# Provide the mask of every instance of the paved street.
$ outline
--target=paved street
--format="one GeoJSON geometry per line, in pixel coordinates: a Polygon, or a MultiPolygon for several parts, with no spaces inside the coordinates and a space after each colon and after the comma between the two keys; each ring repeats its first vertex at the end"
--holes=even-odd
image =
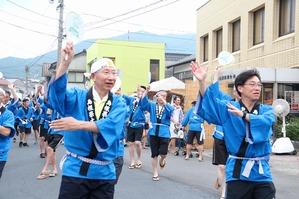
{"type": "MultiPolygon", "coordinates": [[[[141,169],[128,169],[129,159],[128,148],[126,148],[125,155],[125,163],[122,174],[116,188],[115,199],[133,199],[137,198],[152,199],[178,198],[199,199],[204,198],[214,199],[219,198],[220,192],[213,187],[216,176],[216,166],[211,166],[211,150],[205,150],[204,155],[204,162],[198,162],[196,158],[185,161],[181,155],[179,156],[168,155],[165,170],[159,172],[160,182],[153,182],[151,178],[152,177],[150,161],[150,149],[143,150],[143,165],[141,169]]],[[[53,199],[57,198],[60,184],[61,173],[56,177],[39,180],[36,179],[44,164],[45,159],[39,159],[39,145],[33,145],[33,140],[29,140],[30,147],[26,148],[19,148],[17,144],[13,143],[9,154],[9,158],[0,181],[0,199],[14,199],[18,198],[27,199],[53,199]]],[[[272,155],[270,162],[277,191],[277,199],[284,198],[293,199],[298,198],[299,192],[298,186],[299,168],[299,156],[287,155],[272,155]]],[[[65,150],[62,144],[57,151],[57,159],[60,160],[65,150]]]]}

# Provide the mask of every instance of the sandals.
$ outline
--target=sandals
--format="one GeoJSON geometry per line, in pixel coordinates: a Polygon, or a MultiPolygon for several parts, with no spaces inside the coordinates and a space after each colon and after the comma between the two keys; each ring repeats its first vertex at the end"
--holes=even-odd
{"type": "Polygon", "coordinates": [[[154,181],[159,181],[159,176],[153,176],[152,179],[154,181]]]}
{"type": "Polygon", "coordinates": [[[166,164],[166,162],[164,158],[162,163],[161,159],[162,160],[161,158],[159,162],[160,168],[162,170],[163,170],[166,164]],[[164,164],[163,165],[163,163],[164,163],[164,164]]]}
{"type": "Polygon", "coordinates": [[[38,180],[42,180],[46,178],[47,178],[48,174],[49,173],[43,173],[43,172],[38,176],[37,177],[38,180]]]}
{"type": "Polygon", "coordinates": [[[142,162],[141,162],[137,164],[136,163],[135,168],[140,169],[142,166],[142,162]]]}
{"type": "Polygon", "coordinates": [[[57,172],[51,172],[49,175],[49,177],[56,177],[57,176],[57,172]]]}
{"type": "Polygon", "coordinates": [[[45,158],[46,156],[46,154],[45,153],[41,153],[40,156],[40,158],[45,158]]]}
{"type": "Polygon", "coordinates": [[[131,165],[127,168],[131,169],[134,169],[135,167],[134,163],[133,165],[131,165]]]}

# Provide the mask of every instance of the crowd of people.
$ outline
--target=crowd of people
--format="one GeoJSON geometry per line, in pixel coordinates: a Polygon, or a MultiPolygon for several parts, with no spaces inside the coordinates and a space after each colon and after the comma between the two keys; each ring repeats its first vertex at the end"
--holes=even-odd
{"type": "Polygon", "coordinates": [[[205,80],[207,71],[196,62],[191,62],[191,71],[198,81],[200,86],[198,98],[192,102],[192,107],[184,113],[179,96],[175,96],[171,103],[166,102],[167,92],[163,90],[159,91],[155,94],[155,101],[149,100],[148,94],[150,86],[137,86],[136,95],[128,96],[121,93],[121,88],[112,93],[117,77],[117,69],[112,60],[105,58],[95,61],[91,66],[91,78],[93,85],[87,90],[76,88],[67,89],[67,71],[74,55],[74,47],[72,42],[67,42],[66,46],[61,51],[61,60],[56,72],[48,84],[47,92],[43,93],[42,86],[38,86],[35,94],[31,99],[26,97],[22,101],[18,99],[12,85],[9,85],[10,92],[0,89],[0,178],[6,161],[11,142],[16,142],[19,135],[19,147],[29,147],[28,138],[33,129],[36,144],[40,144],[40,158],[46,158],[45,164],[37,178],[40,180],[57,175],[55,150],[63,140],[66,153],[61,161],[62,177],[59,194],[59,198],[63,199],[72,198],[113,198],[115,186],[121,174],[123,165],[124,147],[128,145],[130,160],[129,169],[140,169],[142,165],[142,150],[149,146],[151,153],[152,181],[160,181],[158,169],[165,169],[167,155],[172,155],[177,147],[176,142],[178,137],[177,128],[181,128],[187,132],[185,161],[190,158],[192,146],[197,149],[199,162],[203,162],[204,126],[204,120],[215,125],[213,155],[212,164],[218,165],[219,173],[215,184],[216,188],[222,187],[221,198],[275,198],[275,189],[266,157],[271,151],[269,139],[272,133],[271,128],[275,121],[272,107],[258,103],[261,89],[261,80],[257,70],[248,70],[237,76],[235,83],[235,100],[219,90],[218,75],[221,67],[216,67],[214,81],[211,86],[206,87],[205,80]],[[135,160],[135,150],[137,155],[135,160]]]}

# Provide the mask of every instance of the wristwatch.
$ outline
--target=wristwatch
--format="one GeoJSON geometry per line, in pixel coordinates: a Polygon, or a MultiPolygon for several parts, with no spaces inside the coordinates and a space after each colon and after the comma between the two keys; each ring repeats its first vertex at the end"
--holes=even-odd
{"type": "Polygon", "coordinates": [[[246,118],[247,112],[245,111],[243,111],[243,114],[242,119],[245,119],[246,118]]]}

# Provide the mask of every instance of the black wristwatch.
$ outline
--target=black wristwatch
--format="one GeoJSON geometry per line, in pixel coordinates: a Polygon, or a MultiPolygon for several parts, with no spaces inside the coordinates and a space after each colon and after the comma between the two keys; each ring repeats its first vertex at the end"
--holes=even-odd
{"type": "Polygon", "coordinates": [[[243,111],[243,115],[242,118],[245,119],[247,114],[247,112],[243,111]]]}

